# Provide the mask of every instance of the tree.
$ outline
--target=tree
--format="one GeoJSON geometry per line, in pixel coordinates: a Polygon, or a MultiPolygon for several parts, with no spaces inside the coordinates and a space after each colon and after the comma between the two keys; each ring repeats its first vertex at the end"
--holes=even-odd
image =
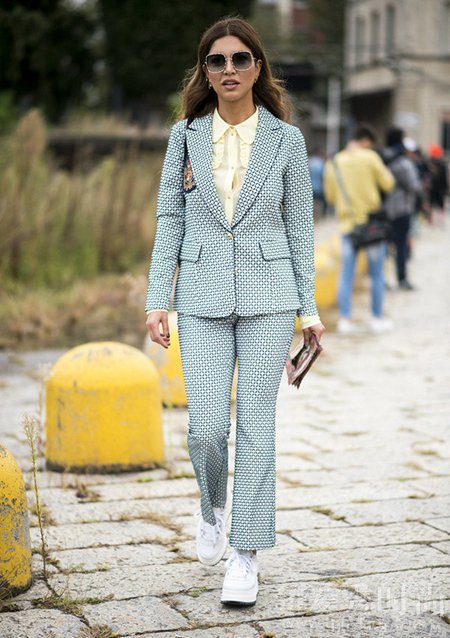
{"type": "Polygon", "coordinates": [[[170,1],[152,0],[99,0],[101,19],[104,31],[105,47],[105,58],[112,90],[112,101],[115,106],[121,108],[131,105],[135,105],[135,116],[139,117],[140,106],[146,110],[150,107],[159,108],[166,103],[167,96],[177,91],[186,69],[193,66],[196,60],[196,47],[202,32],[214,21],[220,17],[238,9],[240,14],[244,16],[248,15],[253,0],[242,0],[238,3],[230,0],[174,0],[170,1]]]}
{"type": "Polygon", "coordinates": [[[95,18],[89,6],[74,6],[60,0],[3,0],[0,10],[0,91],[12,91],[15,100],[26,106],[40,106],[51,121],[56,122],[68,107],[78,104],[83,96],[86,84],[91,81],[94,75],[94,64],[95,58],[93,40],[96,30],[95,18]]]}

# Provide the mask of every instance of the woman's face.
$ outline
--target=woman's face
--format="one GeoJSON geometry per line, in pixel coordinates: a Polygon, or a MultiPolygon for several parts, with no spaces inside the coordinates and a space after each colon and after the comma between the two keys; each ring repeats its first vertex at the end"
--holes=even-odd
{"type": "Polygon", "coordinates": [[[262,63],[261,60],[255,60],[251,51],[237,36],[228,35],[216,40],[212,45],[208,54],[222,54],[227,58],[223,71],[211,72],[205,64],[203,68],[207,78],[211,84],[213,89],[216,93],[219,101],[232,102],[244,101],[252,96],[252,88],[259,75],[262,63]],[[236,70],[233,65],[231,59],[232,55],[237,52],[247,52],[251,56],[251,63],[249,68],[245,70],[236,70]]]}

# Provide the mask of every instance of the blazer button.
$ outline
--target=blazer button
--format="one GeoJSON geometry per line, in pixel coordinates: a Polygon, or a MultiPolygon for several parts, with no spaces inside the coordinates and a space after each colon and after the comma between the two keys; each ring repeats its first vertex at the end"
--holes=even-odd
{"type": "Polygon", "coordinates": [[[231,233],[227,231],[226,236],[228,240],[229,238],[229,240],[233,239],[233,237],[232,233],[231,233]]]}

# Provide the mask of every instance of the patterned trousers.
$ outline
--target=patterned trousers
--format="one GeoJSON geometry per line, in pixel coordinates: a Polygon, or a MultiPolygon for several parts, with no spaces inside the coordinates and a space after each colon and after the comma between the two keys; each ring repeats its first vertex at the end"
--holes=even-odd
{"type": "Polygon", "coordinates": [[[278,313],[252,316],[238,316],[234,313],[225,318],[208,318],[178,313],[178,326],[183,372],[188,403],[189,423],[187,438],[189,452],[200,490],[202,517],[210,524],[216,523],[213,507],[223,507],[226,503],[228,470],[228,439],[230,432],[230,404],[233,376],[236,360],[238,364],[238,374],[236,404],[236,443],[230,545],[239,549],[263,549],[275,546],[275,491],[276,485],[275,434],[276,401],[285,361],[288,354],[295,327],[295,310],[278,313]]]}

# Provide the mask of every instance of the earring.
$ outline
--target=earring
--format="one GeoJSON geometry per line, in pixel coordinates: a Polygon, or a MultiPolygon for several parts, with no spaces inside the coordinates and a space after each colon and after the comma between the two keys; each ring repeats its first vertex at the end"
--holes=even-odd
{"type": "Polygon", "coordinates": [[[209,89],[211,89],[211,85],[212,86],[208,78],[206,77],[205,76],[205,80],[207,84],[209,89]]]}

